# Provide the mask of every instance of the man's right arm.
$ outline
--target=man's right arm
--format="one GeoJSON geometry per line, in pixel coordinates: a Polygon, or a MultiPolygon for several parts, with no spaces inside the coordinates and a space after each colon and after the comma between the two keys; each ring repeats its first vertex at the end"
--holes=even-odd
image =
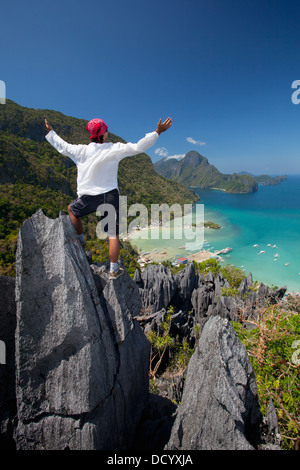
{"type": "Polygon", "coordinates": [[[82,145],[78,145],[70,144],[63,140],[53,129],[50,125],[46,119],[45,122],[46,128],[49,132],[45,137],[48,142],[61,154],[70,158],[76,163],[80,160],[80,155],[81,151],[84,146],[82,145]]]}

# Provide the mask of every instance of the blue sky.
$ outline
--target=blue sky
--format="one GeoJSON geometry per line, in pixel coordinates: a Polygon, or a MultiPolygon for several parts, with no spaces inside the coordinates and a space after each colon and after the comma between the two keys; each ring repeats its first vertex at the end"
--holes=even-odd
{"type": "Polygon", "coordinates": [[[0,79],[6,83],[6,97],[26,107],[58,110],[68,115],[86,119],[100,117],[106,121],[111,131],[128,141],[135,141],[154,129],[159,118],[173,117],[173,125],[148,152],[154,162],[164,156],[182,155],[191,150],[197,150],[222,172],[247,171],[255,173],[284,174],[300,174],[300,105],[292,104],[292,83],[300,78],[300,35],[299,20],[300,6],[298,0],[162,0],[56,1],[49,2],[16,0],[15,2],[1,2],[1,54],[0,79]]]}

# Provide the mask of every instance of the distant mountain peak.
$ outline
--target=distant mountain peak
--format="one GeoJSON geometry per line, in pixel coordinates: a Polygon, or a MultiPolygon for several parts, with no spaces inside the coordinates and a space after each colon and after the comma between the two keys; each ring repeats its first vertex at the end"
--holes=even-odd
{"type": "Polygon", "coordinates": [[[155,163],[154,167],[157,172],[163,176],[172,180],[183,184],[188,187],[215,188],[224,189],[229,192],[243,193],[246,192],[253,192],[257,190],[257,183],[252,176],[249,175],[225,174],[220,173],[215,166],[210,164],[207,158],[196,151],[192,150],[187,153],[181,160],[171,159],[168,160],[165,158],[155,163]]]}

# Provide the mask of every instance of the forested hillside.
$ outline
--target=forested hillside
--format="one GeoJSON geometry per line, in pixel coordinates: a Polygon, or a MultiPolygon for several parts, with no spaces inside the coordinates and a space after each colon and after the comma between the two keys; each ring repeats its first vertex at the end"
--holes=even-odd
{"type": "MultiPolygon", "coordinates": [[[[61,210],[66,212],[69,203],[76,197],[76,166],[70,159],[59,154],[45,139],[46,130],[43,122],[46,117],[57,133],[70,143],[89,143],[89,135],[86,130],[87,121],[64,115],[56,111],[25,108],[7,99],[6,104],[0,106],[0,274],[14,274],[15,247],[19,228],[23,221],[41,208],[48,217],[57,217],[61,210]]],[[[199,197],[180,184],[172,182],[157,174],[153,167],[150,157],[144,153],[133,157],[122,160],[119,167],[119,182],[120,194],[128,196],[128,205],[138,202],[146,205],[149,210],[151,203],[194,203],[199,197]]],[[[97,255],[107,257],[107,244],[97,239],[95,229],[97,221],[95,214],[85,218],[85,235],[90,244],[89,248],[97,255]]],[[[109,141],[113,142],[125,140],[109,132],[109,141]]]]}

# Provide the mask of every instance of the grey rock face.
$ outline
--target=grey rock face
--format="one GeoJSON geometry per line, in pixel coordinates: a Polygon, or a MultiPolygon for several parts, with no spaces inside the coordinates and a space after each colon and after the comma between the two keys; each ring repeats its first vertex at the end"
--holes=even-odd
{"type": "MultiPolygon", "coordinates": [[[[121,277],[115,281],[107,281],[104,297],[101,303],[94,276],[68,216],[61,216],[54,220],[49,219],[39,210],[20,229],[16,259],[16,291],[17,313],[16,346],[16,384],[18,415],[17,444],[18,449],[122,449],[132,440],[136,425],[148,396],[148,368],[149,346],[138,325],[129,317],[130,311],[123,308],[125,300],[121,277]],[[136,367],[136,362],[141,355],[144,362],[136,367]]],[[[125,290],[129,285],[129,280],[125,278],[125,290]]],[[[131,296],[135,291],[134,284],[131,288],[131,296]]]]}
{"type": "Polygon", "coordinates": [[[118,431],[119,436],[124,436],[124,448],[129,444],[128,435],[132,438],[145,406],[149,388],[149,381],[148,377],[149,369],[150,345],[137,321],[133,318],[140,313],[142,303],[138,288],[125,269],[121,277],[114,281],[110,281],[105,266],[91,265],[98,290],[101,306],[111,328],[113,339],[117,349],[119,362],[115,388],[119,392],[119,396],[115,401],[117,406],[115,412],[117,417],[118,431]]]}
{"type": "Polygon", "coordinates": [[[222,288],[228,288],[229,284],[227,280],[223,278],[222,274],[220,272],[215,278],[210,271],[205,278],[199,278],[198,285],[192,293],[191,302],[195,316],[195,320],[202,328],[206,322],[211,316],[216,315],[232,320],[236,320],[240,302],[231,296],[222,296],[222,288]]]}
{"type": "Polygon", "coordinates": [[[250,272],[247,277],[242,280],[240,285],[239,288],[239,293],[241,297],[243,296],[247,293],[248,289],[252,287],[253,285],[252,273],[250,272]]]}
{"type": "Polygon", "coordinates": [[[281,450],[281,437],[279,431],[278,422],[276,412],[272,400],[270,400],[268,406],[267,415],[263,419],[261,427],[261,437],[259,445],[259,450],[281,450]]]}
{"type": "MultiPolygon", "coordinates": [[[[234,319],[240,306],[247,307],[249,316],[254,314],[256,306],[268,299],[275,302],[284,295],[284,288],[274,292],[262,284],[257,293],[250,289],[253,283],[250,275],[240,286],[238,298],[222,296],[222,288],[230,286],[222,276],[210,273],[204,278],[196,275],[193,262],[174,276],[164,266],[148,266],[143,274],[136,272],[133,282],[125,269],[124,275],[114,281],[109,280],[105,265],[96,265],[88,261],[68,216],[62,216],[52,221],[39,211],[22,225],[19,236],[17,255],[16,299],[17,311],[16,344],[16,385],[18,424],[15,435],[18,449],[97,449],[118,450],[129,449],[145,436],[152,436],[154,444],[161,450],[167,441],[167,449],[243,449],[278,447],[276,416],[270,411],[264,427],[265,438],[260,440],[258,428],[261,421],[254,374],[246,353],[228,321],[234,319]],[[170,303],[176,307],[176,313],[172,313],[170,331],[174,337],[196,341],[195,324],[201,325],[201,336],[195,352],[189,364],[185,381],[183,375],[170,391],[170,383],[160,383],[167,397],[182,403],[178,406],[174,425],[175,409],[167,399],[150,397],[147,408],[150,346],[145,336],[150,331],[160,331],[170,303]]],[[[149,442],[140,448],[152,449],[149,442]]],[[[6,418],[2,421],[6,427],[9,422],[6,418]]],[[[6,295],[4,286],[2,296],[6,295]]]]}
{"type": "Polygon", "coordinates": [[[149,265],[142,275],[142,283],[143,287],[140,291],[143,305],[143,308],[150,313],[156,312],[168,306],[172,298],[175,291],[175,285],[174,278],[170,270],[162,265],[149,265]]]}
{"type": "Polygon", "coordinates": [[[192,294],[191,301],[193,309],[195,316],[195,321],[202,326],[211,314],[211,313],[214,297],[214,291],[213,286],[207,286],[206,284],[202,284],[201,286],[194,290],[192,294]]]}
{"type": "Polygon", "coordinates": [[[100,265],[92,264],[91,268],[94,274],[94,279],[98,288],[98,292],[102,308],[112,328],[116,343],[123,342],[127,335],[134,327],[133,317],[138,315],[141,310],[142,304],[138,288],[135,282],[134,283],[125,269],[123,276],[114,282],[111,282],[108,277],[107,269],[105,264],[100,265]]]}
{"type": "Polygon", "coordinates": [[[15,279],[7,276],[0,276],[0,339],[2,342],[4,359],[4,363],[0,365],[0,448],[14,448],[13,432],[16,415],[15,380],[15,339],[16,317],[15,294],[15,279]]]}
{"type": "Polygon", "coordinates": [[[162,333],[162,329],[161,324],[165,321],[167,316],[167,312],[165,308],[164,308],[158,312],[148,315],[144,317],[140,317],[138,320],[145,334],[146,335],[148,335],[153,330],[156,334],[161,335],[162,333]]]}
{"type": "Polygon", "coordinates": [[[175,422],[173,426],[170,439],[166,447],[169,450],[247,450],[254,449],[258,439],[259,425],[261,421],[261,416],[258,402],[255,376],[244,347],[239,341],[229,321],[216,316],[210,318],[205,325],[196,349],[189,363],[181,403],[178,408],[175,422]]]}
{"type": "Polygon", "coordinates": [[[233,321],[239,321],[241,313],[244,320],[257,317],[257,310],[269,303],[273,304],[279,302],[287,291],[285,286],[273,291],[267,286],[262,283],[257,290],[253,290],[253,282],[251,272],[241,283],[236,297],[222,295],[222,289],[231,287],[221,273],[214,276],[210,271],[205,278],[196,274],[194,263],[189,263],[174,276],[169,269],[161,265],[148,265],[143,275],[136,271],[134,280],[141,293],[143,313],[150,315],[167,308],[171,303],[177,311],[182,310],[183,314],[190,311],[196,323],[202,328],[208,319],[212,316],[217,315],[233,321]]]}
{"type": "Polygon", "coordinates": [[[175,418],[176,406],[172,401],[159,395],[149,394],[148,401],[139,427],[137,431],[136,438],[133,444],[132,449],[137,453],[144,450],[147,451],[159,450],[163,451],[166,442],[168,442],[173,423],[175,418]]]}
{"type": "Polygon", "coordinates": [[[191,296],[193,291],[197,284],[198,280],[195,270],[194,263],[189,263],[184,269],[179,271],[174,277],[170,270],[162,265],[148,265],[146,270],[141,274],[136,270],[134,277],[134,281],[139,287],[144,309],[150,313],[154,313],[166,307],[171,303],[177,306],[178,309],[189,310],[191,307],[191,296]]]}
{"type": "Polygon", "coordinates": [[[191,309],[191,296],[194,289],[197,283],[197,276],[195,270],[195,266],[193,262],[192,263],[188,263],[185,269],[181,270],[174,276],[175,287],[175,292],[171,301],[178,309],[187,310],[191,309]]]}

